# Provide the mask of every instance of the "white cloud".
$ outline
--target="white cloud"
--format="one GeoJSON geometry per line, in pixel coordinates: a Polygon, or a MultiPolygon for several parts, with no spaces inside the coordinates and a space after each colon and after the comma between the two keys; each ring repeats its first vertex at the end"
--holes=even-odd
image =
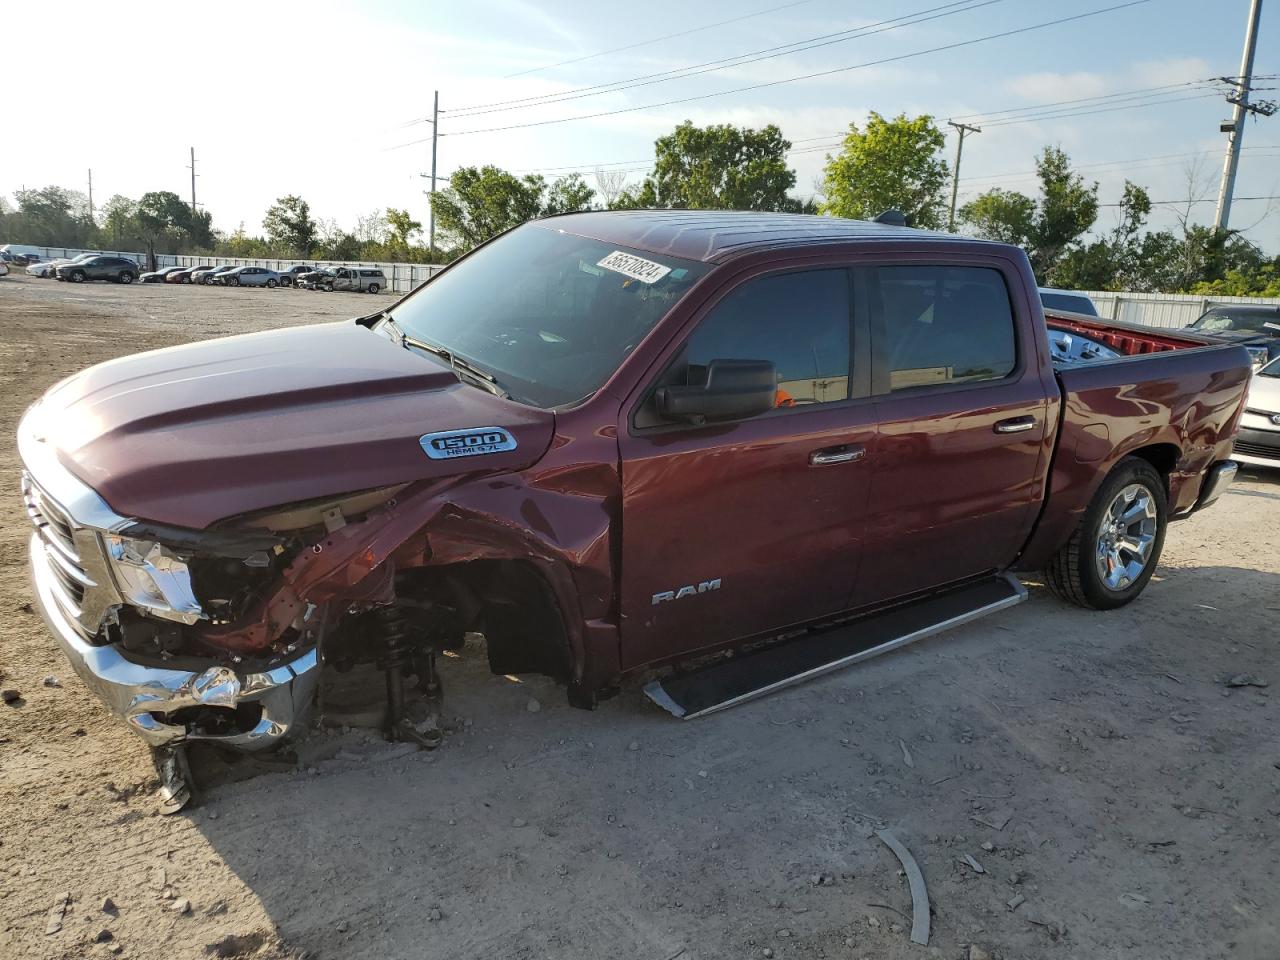
{"type": "Polygon", "coordinates": [[[1045,72],[1019,75],[1005,84],[1006,89],[1030,102],[1053,102],[1070,99],[1097,96],[1108,92],[1108,81],[1102,74],[1081,71],[1072,73],[1045,72]]]}
{"type": "Polygon", "coordinates": [[[1146,61],[1134,64],[1130,72],[1136,86],[1143,88],[1168,85],[1206,78],[1212,71],[1207,61],[1198,57],[1186,57],[1146,61]]]}

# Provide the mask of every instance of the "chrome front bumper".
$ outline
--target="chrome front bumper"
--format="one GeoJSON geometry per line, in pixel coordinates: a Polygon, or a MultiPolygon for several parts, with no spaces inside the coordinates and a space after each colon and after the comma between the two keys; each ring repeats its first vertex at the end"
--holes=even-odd
{"type": "Polygon", "coordinates": [[[41,613],[77,674],[125,723],[153,747],[193,740],[204,740],[247,750],[263,749],[280,741],[293,727],[304,721],[320,672],[315,649],[265,672],[242,674],[224,666],[212,665],[205,671],[172,670],[132,662],[114,646],[91,645],[66,616],[56,598],[58,584],[39,534],[33,534],[30,543],[30,567],[36,600],[41,613]],[[237,708],[245,703],[260,706],[260,714],[251,729],[235,734],[206,733],[190,722],[175,722],[172,713],[187,708],[237,708]]]}

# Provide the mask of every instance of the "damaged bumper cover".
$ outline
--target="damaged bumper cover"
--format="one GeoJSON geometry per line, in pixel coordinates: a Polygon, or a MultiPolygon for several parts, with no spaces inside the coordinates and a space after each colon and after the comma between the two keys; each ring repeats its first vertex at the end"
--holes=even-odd
{"type": "Polygon", "coordinates": [[[23,500],[34,529],[29,542],[29,566],[37,608],[79,677],[136,733],[155,748],[198,739],[251,751],[278,743],[302,718],[312,700],[320,670],[314,646],[266,664],[255,671],[236,669],[242,661],[219,662],[211,658],[176,658],[171,664],[136,655],[104,641],[103,628],[120,608],[129,607],[162,621],[191,625],[205,616],[191,592],[187,567],[156,546],[144,557],[121,555],[112,548],[142,543],[120,537],[134,522],[115,513],[101,497],[66,469],[32,423],[31,412],[19,427],[19,451],[24,464],[23,500]]]}
{"type": "Polygon", "coordinates": [[[277,743],[302,721],[312,700],[319,673],[315,649],[263,672],[241,673],[220,664],[201,670],[172,669],[134,662],[114,646],[92,645],[67,617],[57,599],[58,582],[39,534],[31,535],[30,564],[35,596],[41,613],[76,673],[115,713],[152,746],[165,746],[188,740],[203,739],[246,750],[262,749],[277,743]],[[247,711],[253,722],[249,729],[231,733],[203,732],[197,720],[185,720],[180,710],[197,719],[201,707],[247,711]]]}

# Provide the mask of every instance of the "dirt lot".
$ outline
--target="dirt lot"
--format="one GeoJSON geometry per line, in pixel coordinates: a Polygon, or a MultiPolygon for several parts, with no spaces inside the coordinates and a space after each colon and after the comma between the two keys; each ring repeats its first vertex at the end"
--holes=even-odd
{"type": "Polygon", "coordinates": [[[0,957],[176,957],[469,958],[969,957],[1040,958],[1273,958],[1280,947],[1280,746],[1277,707],[1280,600],[1280,477],[1248,476],[1211,511],[1172,528],[1157,578],[1139,603],[1109,615],[1065,608],[1036,586],[1029,604],[866,665],[722,714],[683,725],[647,704],[635,683],[593,715],[571,709],[550,682],[492,678],[474,647],[444,665],[448,712],[461,720],[436,754],[408,753],[366,731],[313,732],[300,746],[298,767],[230,767],[197,810],[168,819],[155,814],[148,752],[78,683],[28,604],[25,564],[26,522],[18,503],[13,432],[22,408],[62,375],[111,356],[195,339],[364,313],[385,299],[349,294],[57,283],[12,276],[0,281],[0,469],[12,494],[0,499],[0,673],[24,700],[0,709],[0,957]],[[873,832],[888,824],[921,862],[936,915],[929,948],[908,943],[910,896],[894,859],[873,832]],[[1223,679],[1245,672],[1277,685],[1229,688],[1223,679]],[[70,897],[60,932],[45,934],[50,911],[70,897]]]}

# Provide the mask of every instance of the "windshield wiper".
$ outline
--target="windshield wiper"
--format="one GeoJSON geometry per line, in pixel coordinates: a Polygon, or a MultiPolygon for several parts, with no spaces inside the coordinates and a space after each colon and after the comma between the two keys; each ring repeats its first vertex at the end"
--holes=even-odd
{"type": "Polygon", "coordinates": [[[443,347],[415,337],[403,330],[388,312],[384,311],[378,316],[396,336],[402,347],[418,349],[443,359],[461,380],[465,376],[470,382],[504,399],[509,399],[510,395],[491,373],[480,368],[443,347]]]}

